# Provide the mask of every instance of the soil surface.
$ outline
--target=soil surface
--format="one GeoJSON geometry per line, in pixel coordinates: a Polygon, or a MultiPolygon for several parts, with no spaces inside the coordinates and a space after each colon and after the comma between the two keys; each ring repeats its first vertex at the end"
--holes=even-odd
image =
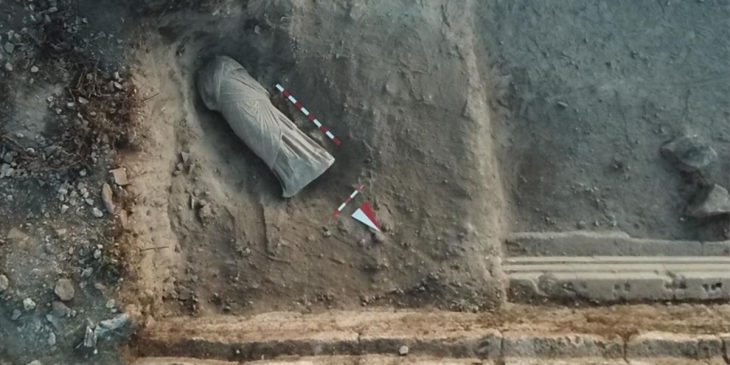
{"type": "Polygon", "coordinates": [[[728,217],[693,219],[685,216],[685,209],[704,184],[717,184],[727,187],[730,182],[730,122],[730,98],[730,28],[724,25],[730,15],[727,1],[634,2],[616,1],[580,2],[494,1],[485,3],[479,28],[492,37],[490,50],[499,64],[498,70],[510,79],[505,93],[491,100],[504,116],[498,119],[500,165],[503,169],[512,213],[511,231],[622,230],[634,237],[649,238],[721,240],[728,234],[728,217]],[[700,135],[721,156],[700,173],[683,173],[660,155],[660,146],[682,135],[700,135]]]}
{"type": "Polygon", "coordinates": [[[279,310],[311,312],[379,307],[437,308],[458,311],[494,310],[505,298],[500,268],[501,238],[510,231],[622,230],[635,237],[716,240],[728,237],[728,215],[700,219],[685,217],[685,208],[705,185],[728,186],[730,145],[728,0],[635,2],[631,1],[433,1],[185,0],[8,0],[0,2],[0,287],[0,363],[122,363],[115,346],[134,330],[166,317],[252,314],[279,310]],[[196,92],[196,72],[210,57],[223,54],[238,60],[270,93],[272,102],[337,159],[334,165],[295,197],[285,200],[275,175],[236,137],[221,115],[207,110],[196,92]],[[658,152],[666,142],[683,135],[699,135],[718,157],[700,171],[684,172],[658,152]],[[337,147],[275,89],[280,82],[343,143],[337,147]],[[133,319],[88,345],[86,331],[125,311],[133,319]],[[382,232],[372,231],[349,216],[366,200],[373,208],[382,232]],[[365,188],[337,218],[330,215],[361,183],[365,188]],[[54,290],[59,279],[69,279],[75,294],[54,290]]]}
{"type": "Polygon", "coordinates": [[[138,53],[135,82],[144,97],[153,97],[143,110],[149,145],[128,161],[139,203],[130,217],[138,246],[151,248],[140,257],[139,284],[132,294],[149,313],[175,314],[249,313],[276,310],[316,310],[377,305],[412,306],[434,305],[455,310],[475,310],[493,306],[499,300],[501,288],[491,269],[490,258],[498,255],[502,193],[490,144],[491,124],[486,104],[488,89],[476,54],[481,46],[470,25],[454,20],[474,11],[473,3],[458,6],[435,3],[412,8],[386,2],[371,9],[363,3],[321,4],[251,2],[246,6],[230,4],[211,14],[180,14],[159,18],[145,33],[145,51],[138,53]],[[273,174],[234,134],[221,115],[207,110],[198,96],[194,80],[199,66],[216,54],[227,54],[242,63],[272,94],[272,100],[337,159],[332,168],[292,199],[285,200],[273,174]],[[343,142],[336,146],[277,92],[274,83],[282,83],[343,142]],[[383,233],[373,231],[348,216],[365,200],[371,203],[383,233]],[[366,185],[362,193],[335,219],[330,215],[360,183],[366,185]],[[379,45],[392,42],[401,53],[379,45]]]}

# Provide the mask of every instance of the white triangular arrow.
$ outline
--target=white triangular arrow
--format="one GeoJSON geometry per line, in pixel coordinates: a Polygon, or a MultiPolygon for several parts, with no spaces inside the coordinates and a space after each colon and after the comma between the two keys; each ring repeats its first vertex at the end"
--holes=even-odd
{"type": "Polygon", "coordinates": [[[369,227],[375,229],[376,231],[380,231],[373,221],[363,212],[361,208],[359,208],[353,213],[352,217],[357,220],[363,223],[369,227]]]}

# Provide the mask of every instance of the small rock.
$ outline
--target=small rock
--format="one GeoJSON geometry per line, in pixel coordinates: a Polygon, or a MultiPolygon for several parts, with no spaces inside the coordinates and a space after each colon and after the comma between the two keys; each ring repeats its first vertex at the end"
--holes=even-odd
{"type": "Polygon", "coordinates": [[[99,338],[104,336],[108,334],[109,332],[121,329],[129,324],[130,320],[129,315],[125,313],[126,314],[121,314],[111,319],[102,321],[100,322],[94,331],[95,337],[99,338]]]}
{"type": "Polygon", "coordinates": [[[54,346],[56,343],[56,337],[55,333],[51,332],[49,333],[49,337],[47,341],[47,342],[49,346],[54,346]]]}
{"type": "Polygon", "coordinates": [[[177,163],[176,166],[176,171],[181,171],[185,168],[184,167],[183,163],[177,163]]]}
{"type": "Polygon", "coordinates": [[[54,155],[58,152],[59,148],[59,147],[55,145],[50,145],[52,146],[45,147],[44,150],[44,154],[48,157],[50,157],[54,155]]]}
{"type": "Polygon", "coordinates": [[[14,161],[13,160],[14,157],[12,153],[8,152],[3,157],[3,161],[9,164],[10,164],[14,161]]]}
{"type": "Polygon", "coordinates": [[[93,253],[94,260],[95,259],[100,259],[102,255],[102,253],[100,249],[96,249],[93,253]]]}
{"type": "Polygon", "coordinates": [[[70,279],[59,279],[56,284],[54,291],[61,301],[69,301],[74,298],[75,291],[73,283],[70,279]]]}
{"type": "Polygon", "coordinates": [[[116,304],[114,299],[109,299],[106,304],[106,308],[110,309],[114,308],[116,304]]]}
{"type": "Polygon", "coordinates": [[[14,68],[12,64],[8,62],[6,62],[4,67],[6,71],[11,72],[15,69],[14,68]]]}
{"type": "Polygon", "coordinates": [[[717,154],[713,148],[706,144],[704,140],[698,136],[694,135],[692,136],[682,136],[662,146],[660,150],[663,156],[671,162],[676,164],[679,169],[685,171],[697,171],[707,166],[717,158],[717,154]]]}
{"type": "Polygon", "coordinates": [[[30,68],[30,72],[34,74],[39,72],[39,68],[37,66],[33,66],[30,68]]]}
{"type": "Polygon", "coordinates": [[[25,298],[23,301],[23,306],[25,310],[26,311],[30,311],[36,308],[36,303],[30,298],[25,298]]]}
{"type": "Polygon", "coordinates": [[[187,164],[188,161],[190,157],[190,154],[185,152],[180,152],[180,154],[181,160],[183,164],[187,164]]]}
{"type": "Polygon", "coordinates": [[[204,226],[210,223],[215,219],[215,215],[212,209],[211,204],[206,204],[201,207],[198,211],[198,216],[204,226]]]}
{"type": "Polygon", "coordinates": [[[22,314],[20,310],[16,309],[14,309],[11,318],[11,320],[15,321],[16,320],[20,318],[22,314]]]}
{"type": "Polygon", "coordinates": [[[129,184],[127,177],[126,170],[123,168],[119,168],[110,171],[113,177],[114,183],[115,183],[120,186],[124,186],[129,184]]]}
{"type": "Polygon", "coordinates": [[[9,287],[9,281],[6,275],[0,275],[0,293],[3,292],[5,292],[9,287]]]}
{"type": "Polygon", "coordinates": [[[94,330],[89,326],[86,327],[85,336],[83,341],[83,345],[88,348],[92,348],[96,347],[97,340],[97,336],[94,330]]]}
{"type": "Polygon", "coordinates": [[[82,271],[81,276],[82,278],[86,278],[90,277],[93,273],[93,268],[89,267],[87,267],[82,271]]]}
{"type": "Polygon", "coordinates": [[[60,301],[56,301],[52,302],[52,311],[53,315],[59,318],[69,317],[71,314],[71,309],[62,302],[60,301]]]}
{"type": "Polygon", "coordinates": [[[94,204],[94,200],[90,198],[86,198],[88,199],[85,199],[85,202],[88,204],[86,205],[93,206],[94,204]]]}
{"type": "Polygon", "coordinates": [[[92,213],[94,217],[98,218],[102,218],[104,215],[102,211],[96,207],[95,206],[92,210],[92,213]]]}
{"type": "Polygon", "coordinates": [[[401,356],[406,356],[409,352],[409,347],[404,345],[399,348],[398,353],[401,356]]]}
{"type": "Polygon", "coordinates": [[[688,216],[701,218],[715,216],[730,213],[730,195],[726,189],[718,185],[714,185],[704,190],[687,209],[686,213],[688,216]]]}
{"type": "Polygon", "coordinates": [[[556,103],[560,108],[564,109],[568,107],[568,104],[566,102],[560,101],[556,103]]]}
{"type": "Polygon", "coordinates": [[[62,205],[60,210],[61,214],[67,213],[66,212],[69,208],[69,206],[64,204],[65,205],[62,205]]]}
{"type": "Polygon", "coordinates": [[[113,196],[111,188],[109,184],[104,183],[102,187],[102,201],[106,209],[110,214],[114,212],[113,196]]]}
{"type": "Polygon", "coordinates": [[[39,360],[35,360],[31,362],[26,365],[42,365],[42,364],[39,360]]]}
{"type": "Polygon", "coordinates": [[[12,54],[15,48],[15,46],[14,44],[10,42],[6,42],[4,45],[4,49],[8,54],[12,54]]]}

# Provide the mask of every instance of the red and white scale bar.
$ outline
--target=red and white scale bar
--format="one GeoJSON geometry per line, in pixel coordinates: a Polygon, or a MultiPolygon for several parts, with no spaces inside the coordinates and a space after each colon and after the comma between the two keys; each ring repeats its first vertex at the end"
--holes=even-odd
{"type": "Polygon", "coordinates": [[[360,185],[345,201],[345,202],[340,205],[332,214],[332,217],[336,217],[346,206],[349,203],[353,200],[355,196],[357,196],[359,192],[361,192],[364,186],[365,185],[360,185]]]}
{"type": "Polygon", "coordinates": [[[341,144],[340,140],[336,137],[323,125],[318,121],[316,117],[312,114],[284,88],[280,84],[276,84],[276,88],[307,117],[324,133],[337,145],[341,144]]]}

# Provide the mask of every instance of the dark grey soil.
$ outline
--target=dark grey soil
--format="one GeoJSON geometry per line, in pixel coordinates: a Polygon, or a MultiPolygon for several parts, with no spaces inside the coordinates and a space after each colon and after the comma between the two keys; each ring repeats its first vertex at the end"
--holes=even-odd
{"type": "Polygon", "coordinates": [[[506,92],[494,105],[505,113],[500,122],[501,161],[513,211],[512,231],[623,230],[636,237],[715,240],[724,238],[728,218],[692,219],[682,216],[688,203],[699,190],[698,182],[716,183],[726,187],[730,181],[730,123],[728,119],[730,95],[730,37],[728,1],[560,1],[489,1],[482,8],[484,34],[493,37],[490,44],[501,74],[510,77],[506,92]],[[658,150],[664,143],[684,133],[703,135],[720,156],[701,176],[683,173],[662,158],[658,150]]]}

